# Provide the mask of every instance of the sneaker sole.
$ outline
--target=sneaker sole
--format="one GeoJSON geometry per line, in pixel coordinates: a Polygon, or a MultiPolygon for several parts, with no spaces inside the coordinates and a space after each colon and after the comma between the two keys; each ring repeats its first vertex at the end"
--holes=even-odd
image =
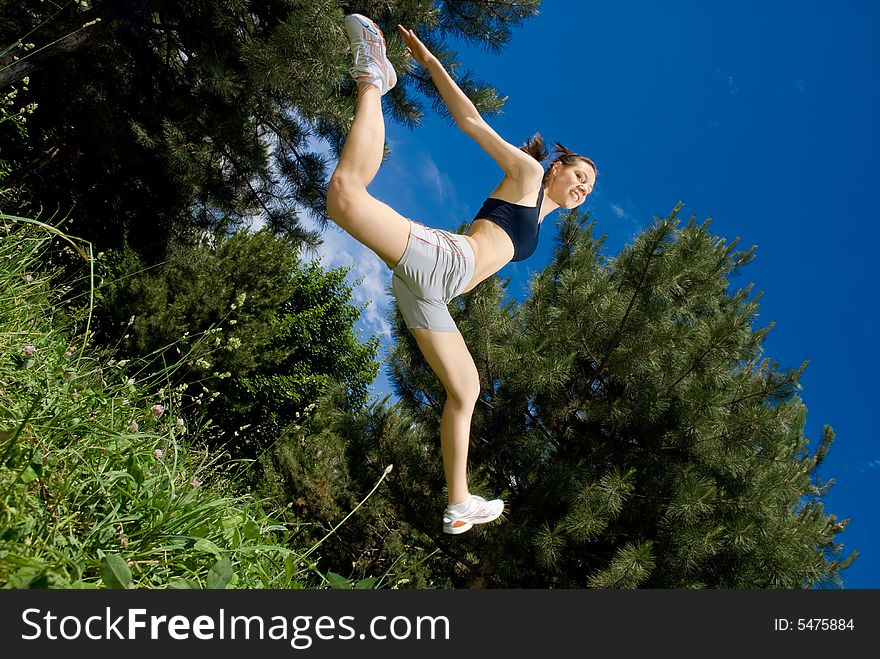
{"type": "Polygon", "coordinates": [[[499,519],[501,515],[500,512],[498,516],[488,519],[471,522],[469,522],[457,527],[444,525],[443,529],[444,533],[451,534],[460,534],[470,530],[476,525],[490,523],[499,519]]]}
{"type": "Polygon", "coordinates": [[[444,525],[443,531],[445,533],[454,535],[463,533],[468,531],[475,525],[472,523],[467,523],[463,525],[458,527],[448,526],[444,525]]]}
{"type": "Polygon", "coordinates": [[[460,526],[455,526],[444,524],[443,531],[448,534],[458,534],[463,533],[471,529],[474,525],[490,523],[500,518],[504,511],[503,506],[496,516],[483,519],[475,519],[469,522],[466,522],[460,526]]]}

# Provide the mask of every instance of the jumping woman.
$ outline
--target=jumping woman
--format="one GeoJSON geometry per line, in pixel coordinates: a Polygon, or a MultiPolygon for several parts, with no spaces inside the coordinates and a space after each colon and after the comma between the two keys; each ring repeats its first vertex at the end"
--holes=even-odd
{"type": "Polygon", "coordinates": [[[445,388],[446,398],[440,422],[440,442],[449,502],[443,514],[443,531],[454,535],[468,531],[475,524],[490,522],[500,517],[505,504],[499,499],[489,501],[468,491],[467,462],[472,414],[480,393],[479,376],[474,361],[446,306],[457,296],[466,293],[510,262],[526,259],[536,248],[540,223],[547,214],[559,208],[571,209],[581,205],[593,189],[598,171],[591,160],[556,144],[557,156],[545,170],[541,163],[548,155],[538,134],[520,149],[508,143],[491,128],[433,54],[410,29],[397,28],[413,59],[426,69],[459,128],[476,141],[504,172],[504,177],[485,202],[464,235],[433,229],[404,217],[366,192],[383,159],[385,133],[381,97],[397,84],[396,72],[387,58],[383,34],[373,21],[355,13],[344,18],[353,58],[351,74],[357,83],[357,105],[354,120],[328,187],[327,207],[330,218],[349,234],[376,253],[393,272],[392,287],[399,308],[424,357],[445,388]]]}

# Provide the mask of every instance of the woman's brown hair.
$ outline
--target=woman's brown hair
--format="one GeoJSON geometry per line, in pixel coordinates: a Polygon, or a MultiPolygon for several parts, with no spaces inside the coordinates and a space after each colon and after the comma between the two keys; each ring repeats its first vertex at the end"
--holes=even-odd
{"type": "MultiPolygon", "coordinates": [[[[554,152],[555,158],[548,165],[545,172],[545,182],[554,163],[559,162],[566,166],[575,164],[576,159],[587,163],[592,168],[598,177],[598,170],[595,164],[590,158],[576,153],[561,144],[558,141],[554,143],[554,152]]],[[[547,159],[549,155],[542,136],[536,132],[527,142],[520,147],[521,150],[535,158],[538,162],[542,162],[547,159]]]]}

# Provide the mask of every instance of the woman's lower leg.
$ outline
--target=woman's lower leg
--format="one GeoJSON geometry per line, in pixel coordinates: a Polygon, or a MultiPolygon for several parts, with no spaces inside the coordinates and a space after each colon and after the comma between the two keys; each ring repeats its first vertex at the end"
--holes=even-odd
{"type": "Polygon", "coordinates": [[[471,421],[473,412],[473,404],[463,403],[451,397],[447,397],[441,417],[440,426],[441,450],[447,487],[448,501],[450,505],[466,501],[470,496],[467,479],[467,458],[469,445],[471,421]]]}

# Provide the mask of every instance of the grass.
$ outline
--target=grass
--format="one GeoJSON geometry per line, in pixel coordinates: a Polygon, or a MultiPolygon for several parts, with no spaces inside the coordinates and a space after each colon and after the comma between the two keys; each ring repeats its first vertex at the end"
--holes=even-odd
{"type": "MultiPolygon", "coordinates": [[[[320,575],[311,557],[318,547],[292,548],[298,526],[279,523],[272,515],[271,505],[237,488],[233,465],[208,452],[194,437],[211,429],[192,429],[186,419],[177,417],[173,390],[162,398],[151,398],[140,383],[163,377],[163,373],[131,377],[126,364],[114,363],[88,349],[88,319],[80,336],[75,335],[73,319],[60,303],[61,288],[52,276],[36,269],[52,242],[68,241],[84,260],[84,276],[91,277],[89,251],[54,229],[35,221],[0,215],[0,588],[251,588],[352,587],[337,574],[320,575]]],[[[89,319],[91,306],[87,301],[82,316],[89,319]]],[[[361,582],[354,587],[370,587],[374,582],[361,582]]]]}

